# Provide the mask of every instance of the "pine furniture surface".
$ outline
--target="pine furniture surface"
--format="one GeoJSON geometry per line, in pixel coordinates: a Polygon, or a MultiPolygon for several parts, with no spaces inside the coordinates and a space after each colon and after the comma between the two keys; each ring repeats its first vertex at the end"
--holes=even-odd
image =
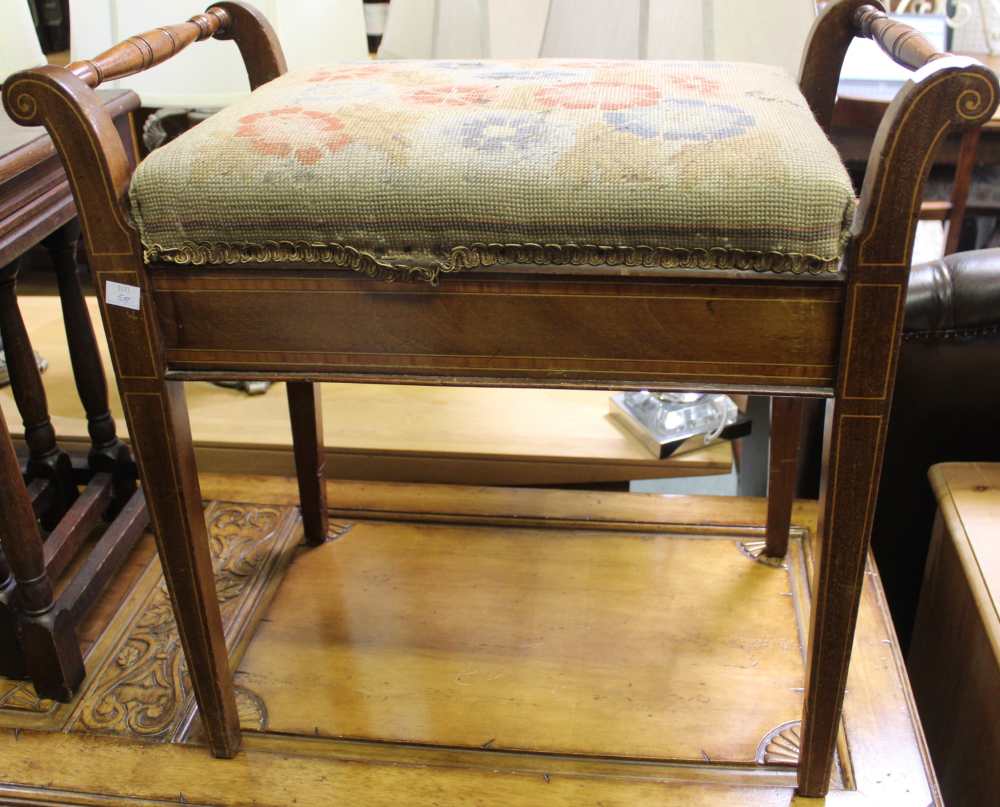
{"type": "MultiPolygon", "coordinates": [[[[425,283],[378,284],[348,268],[259,263],[196,267],[144,262],[144,250],[123,206],[131,172],[110,124],[91,93],[102,81],[150,68],[198,39],[234,38],[247,64],[251,87],[260,87],[286,72],[281,49],[268,23],[248,5],[224,1],[186,23],[135,37],[92,60],[18,73],[4,87],[4,105],[18,121],[70,135],[60,140],[77,195],[91,264],[102,301],[111,282],[140,289],[139,308],[104,304],[103,312],[117,374],[207,742],[215,756],[234,757],[241,745],[238,715],[214,585],[183,390],[184,381],[255,377],[288,381],[306,543],[315,547],[326,540],[321,430],[313,382],[340,380],[512,386],[701,388],[828,399],[826,472],[804,685],[797,792],[818,797],[828,792],[864,572],[871,519],[894,376],[912,239],[924,181],[937,145],[950,130],[980,125],[996,111],[997,76],[974,60],[938,54],[924,39],[871,4],[840,0],[818,17],[804,53],[799,86],[820,127],[829,126],[842,56],[854,36],[869,36],[914,73],[887,112],[872,151],[841,272],[814,277],[785,274],[632,267],[615,260],[612,266],[508,265],[454,274],[435,286],[425,283]]],[[[785,546],[784,536],[772,532],[764,552],[773,558],[785,546]]],[[[337,251],[333,265],[352,267],[351,251],[337,251]]]]}
{"type": "Polygon", "coordinates": [[[996,761],[1000,754],[1000,540],[1000,465],[993,463],[949,463],[932,466],[929,475],[939,506],[907,662],[916,700],[946,803],[973,807],[994,804],[1000,784],[996,761]]]}
{"type": "Polygon", "coordinates": [[[0,678],[0,800],[12,804],[83,804],[326,805],[336,801],[371,804],[640,805],[928,807],[940,803],[874,564],[867,563],[833,787],[824,801],[796,798],[794,762],[804,664],[803,629],[810,607],[808,572],[816,532],[817,502],[797,502],[785,564],[758,563],[767,508],[763,499],[736,498],[724,506],[712,497],[336,481],[327,484],[334,539],[317,550],[304,550],[294,478],[201,474],[204,513],[245,743],[234,761],[219,762],[206,755],[164,581],[149,532],[86,621],[88,678],[71,704],[37,700],[29,684],[0,678]],[[590,627],[611,622],[620,642],[590,627]],[[424,583],[428,563],[436,566],[434,587],[424,583]],[[607,720],[618,709],[630,720],[607,720]],[[658,585],[644,585],[653,568],[658,585]]]}

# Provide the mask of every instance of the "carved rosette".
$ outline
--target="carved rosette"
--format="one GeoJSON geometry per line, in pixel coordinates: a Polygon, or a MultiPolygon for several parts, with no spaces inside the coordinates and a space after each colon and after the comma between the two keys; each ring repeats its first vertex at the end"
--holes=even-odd
{"type": "Polygon", "coordinates": [[[772,557],[765,554],[766,544],[766,540],[754,540],[738,541],[737,544],[740,552],[750,559],[767,566],[774,568],[787,569],[787,565],[783,558],[772,557]]]}
{"type": "MultiPolygon", "coordinates": [[[[165,582],[161,579],[138,618],[132,625],[109,662],[105,664],[72,727],[73,731],[132,736],[158,740],[169,740],[180,726],[191,691],[190,684],[165,582]]],[[[289,532],[278,528],[290,523],[283,508],[224,503],[215,505],[209,514],[209,538],[221,611],[227,631],[256,589],[254,582],[272,566],[265,562],[276,552],[282,552],[289,532]]],[[[266,725],[268,711],[258,696],[243,687],[238,690],[241,717],[250,727],[266,725]]]]}
{"type": "Polygon", "coordinates": [[[766,734],[758,745],[755,756],[756,763],[762,765],[779,765],[796,766],[799,762],[801,721],[795,720],[781,724],[766,734]]]}
{"type": "Polygon", "coordinates": [[[247,687],[236,685],[235,691],[240,727],[245,730],[251,730],[262,731],[266,730],[268,723],[268,713],[266,705],[261,697],[247,687]]]}

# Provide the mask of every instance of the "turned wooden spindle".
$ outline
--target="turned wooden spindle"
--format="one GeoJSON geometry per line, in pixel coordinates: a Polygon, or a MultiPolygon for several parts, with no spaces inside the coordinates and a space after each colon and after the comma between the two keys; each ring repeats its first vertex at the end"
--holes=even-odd
{"type": "Polygon", "coordinates": [[[186,22],[162,27],[130,37],[92,59],[79,60],[68,65],[66,69],[94,89],[104,82],[136,74],[165,61],[195,42],[207,39],[229,26],[229,15],[224,9],[213,7],[205,12],[194,16],[186,22]]]}
{"type": "Polygon", "coordinates": [[[88,464],[93,473],[110,473],[115,479],[115,490],[112,508],[116,513],[135,489],[135,470],[128,447],[117,437],[116,425],[109,408],[106,378],[92,324],[81,286],[77,269],[76,248],[79,235],[79,223],[75,220],[45,239],[44,244],[52,259],[57,278],[66,335],[76,387],[87,417],[91,446],[88,457],[88,464]]]}
{"type": "Polygon", "coordinates": [[[77,497],[70,457],[58,444],[48,411],[45,391],[28,334],[17,303],[16,290],[19,262],[15,261],[0,270],[0,330],[14,398],[23,421],[29,454],[27,466],[28,477],[47,479],[52,489],[51,505],[42,516],[44,525],[50,529],[77,497]]]}
{"type": "Polygon", "coordinates": [[[900,65],[915,70],[921,68],[930,61],[946,55],[937,50],[920,32],[903,22],[890,18],[880,9],[870,5],[865,5],[856,10],[854,19],[856,27],[860,34],[877,42],[886,54],[900,65]]]}
{"type": "Polygon", "coordinates": [[[46,571],[43,544],[30,499],[21,477],[19,465],[5,420],[0,415],[0,522],[3,526],[4,549],[16,584],[16,611],[18,640],[24,649],[29,673],[40,697],[68,700],[83,678],[84,668],[74,627],[66,612],[55,609],[53,586],[46,571]]]}

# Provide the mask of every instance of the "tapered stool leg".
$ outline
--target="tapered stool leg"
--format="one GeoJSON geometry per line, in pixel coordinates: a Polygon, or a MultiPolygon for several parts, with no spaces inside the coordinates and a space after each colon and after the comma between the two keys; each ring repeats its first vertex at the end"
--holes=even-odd
{"type": "Polygon", "coordinates": [[[771,397],[771,419],[767,503],[766,543],[765,554],[775,558],[784,557],[787,551],[792,509],[794,503],[799,449],[804,403],[803,398],[771,397]]]}
{"type": "Polygon", "coordinates": [[[799,771],[799,793],[806,796],[824,796],[828,789],[862,587],[884,435],[884,418],[877,415],[851,413],[838,403],[828,406],[822,503],[822,517],[812,594],[813,607],[811,617],[799,771]]]}
{"type": "Polygon", "coordinates": [[[887,273],[882,282],[871,282],[859,268],[849,282],[847,293],[848,314],[843,325],[842,358],[833,402],[827,403],[819,519],[815,558],[798,777],[800,795],[814,797],[824,796],[828,790],[862,588],[901,337],[902,312],[905,304],[907,275],[903,272],[887,273]]]}
{"type": "Polygon", "coordinates": [[[229,666],[218,600],[182,382],[151,381],[123,386],[122,397],[129,421],[131,437],[139,461],[144,492],[150,511],[163,572],[170,592],[188,670],[211,751],[216,757],[233,757],[239,748],[240,733],[232,677],[229,666]]]}
{"type": "Polygon", "coordinates": [[[17,632],[19,644],[23,650],[26,670],[39,696],[64,701],[71,698],[83,680],[84,666],[71,615],[54,604],[53,588],[45,567],[43,544],[28,493],[22,482],[19,466],[5,421],[0,417],[0,492],[0,522],[3,526],[4,549],[16,583],[17,632]]]}
{"type": "Polygon", "coordinates": [[[323,433],[320,385],[309,382],[288,382],[287,391],[305,541],[312,546],[321,544],[326,540],[327,528],[327,512],[325,488],[325,452],[323,444],[323,433]]]}

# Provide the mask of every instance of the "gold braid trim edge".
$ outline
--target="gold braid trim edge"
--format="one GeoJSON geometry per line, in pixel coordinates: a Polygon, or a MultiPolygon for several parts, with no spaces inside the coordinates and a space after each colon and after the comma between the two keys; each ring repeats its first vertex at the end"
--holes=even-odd
{"type": "Polygon", "coordinates": [[[726,248],[680,248],[637,246],[605,246],[586,244],[475,244],[453,247],[445,257],[428,256],[426,265],[397,262],[351,246],[334,243],[317,244],[299,241],[273,241],[256,244],[244,243],[186,243],[179,247],[169,248],[154,244],[144,246],[144,263],[164,262],[180,265],[216,265],[304,263],[330,264],[339,268],[348,268],[376,279],[387,280],[420,278],[435,284],[440,274],[499,265],[609,266],[655,268],[753,271],[762,273],[837,274],[840,270],[841,255],[826,257],[804,253],[764,252],[726,248]]]}

